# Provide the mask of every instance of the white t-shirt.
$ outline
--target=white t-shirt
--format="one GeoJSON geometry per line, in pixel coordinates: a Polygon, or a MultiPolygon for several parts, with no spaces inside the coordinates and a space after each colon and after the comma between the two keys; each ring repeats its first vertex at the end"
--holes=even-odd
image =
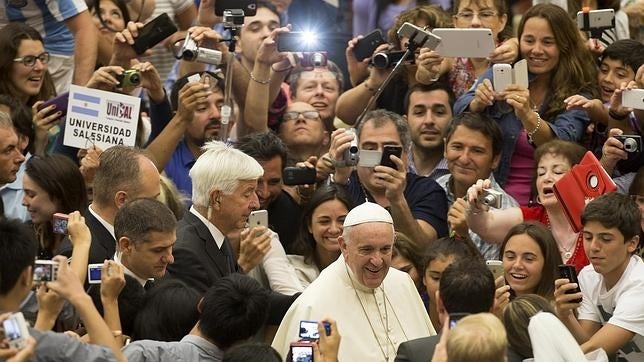
{"type": "Polygon", "coordinates": [[[579,282],[583,295],[583,300],[578,310],[578,320],[590,320],[604,325],[608,323],[635,333],[633,339],[621,348],[618,355],[620,361],[644,361],[644,263],[640,257],[633,254],[624,273],[615,286],[607,291],[603,276],[595,271],[592,265],[585,266],[579,274],[579,282]]]}

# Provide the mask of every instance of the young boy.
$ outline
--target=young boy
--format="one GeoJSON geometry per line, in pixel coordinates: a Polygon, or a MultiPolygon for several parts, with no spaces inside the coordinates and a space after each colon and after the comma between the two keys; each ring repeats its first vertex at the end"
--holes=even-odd
{"type": "Polygon", "coordinates": [[[577,286],[566,279],[555,280],[555,293],[556,307],[559,317],[576,338],[585,354],[601,347],[610,355],[617,354],[619,361],[644,361],[644,263],[639,256],[634,255],[639,243],[640,225],[640,212],[635,202],[626,194],[612,193],[601,196],[589,203],[582,214],[582,219],[585,251],[591,263],[578,274],[580,293],[564,294],[577,286]],[[581,303],[574,302],[581,297],[581,303]],[[573,312],[576,308],[577,318],[573,312]]]}

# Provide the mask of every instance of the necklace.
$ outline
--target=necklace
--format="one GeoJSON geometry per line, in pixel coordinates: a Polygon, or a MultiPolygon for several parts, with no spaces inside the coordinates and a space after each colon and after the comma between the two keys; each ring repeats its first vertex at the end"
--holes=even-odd
{"type": "MultiPolygon", "coordinates": [[[[568,246],[567,248],[563,245],[558,244],[563,261],[566,262],[573,256],[574,252],[573,248],[577,245],[577,241],[579,237],[579,233],[575,233],[569,237],[565,242],[568,246]]],[[[552,233],[552,229],[548,215],[546,214],[547,227],[552,233]]]]}
{"type": "Polygon", "coordinates": [[[384,319],[380,310],[377,306],[378,305],[375,293],[375,291],[371,291],[378,310],[381,323],[384,329],[387,340],[385,344],[385,348],[382,346],[364,305],[359,295],[349,272],[347,265],[345,263],[345,268],[355,294],[355,295],[359,302],[364,315],[367,320],[373,335],[382,354],[386,362],[389,361],[389,347],[392,346],[392,351],[396,352],[396,348],[389,335],[390,330],[389,325],[389,318],[387,308],[387,300],[384,288],[380,288],[383,294],[384,314],[385,314],[384,319]]]}

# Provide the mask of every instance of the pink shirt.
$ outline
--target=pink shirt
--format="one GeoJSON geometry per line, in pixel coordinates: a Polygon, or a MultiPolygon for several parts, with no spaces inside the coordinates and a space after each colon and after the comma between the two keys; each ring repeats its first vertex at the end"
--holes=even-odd
{"type": "Polygon", "coordinates": [[[527,206],[530,198],[531,186],[535,168],[534,159],[534,147],[528,143],[526,130],[522,129],[518,137],[514,153],[511,160],[509,177],[507,182],[504,187],[504,190],[513,197],[523,206],[527,206]]]}

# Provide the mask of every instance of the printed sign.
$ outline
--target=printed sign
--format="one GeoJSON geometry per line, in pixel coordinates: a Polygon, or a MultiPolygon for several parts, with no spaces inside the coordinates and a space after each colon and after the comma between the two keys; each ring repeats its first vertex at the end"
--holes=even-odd
{"type": "Polygon", "coordinates": [[[132,96],[77,86],[71,85],[70,90],[64,137],[63,141],[64,145],[79,148],[87,148],[95,145],[104,150],[115,145],[135,146],[135,142],[140,104],[140,99],[132,96]]]}

